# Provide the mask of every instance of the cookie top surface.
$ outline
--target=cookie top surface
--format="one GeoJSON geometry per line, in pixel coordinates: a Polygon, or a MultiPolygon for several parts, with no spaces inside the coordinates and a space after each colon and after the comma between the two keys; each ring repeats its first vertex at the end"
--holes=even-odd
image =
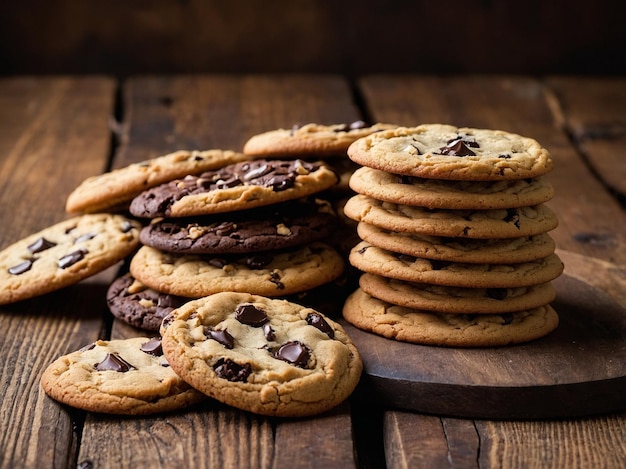
{"type": "Polygon", "coordinates": [[[437,236],[464,238],[487,239],[516,238],[548,232],[557,227],[558,219],[553,211],[543,204],[535,206],[488,210],[463,210],[429,209],[422,207],[404,205],[381,201],[359,193],[347,201],[344,207],[344,214],[355,221],[363,222],[389,230],[401,232],[409,232],[437,236]]]}
{"type": "Polygon", "coordinates": [[[356,192],[381,200],[399,204],[421,206],[429,208],[456,209],[503,209],[536,205],[549,201],[554,195],[553,186],[542,178],[490,181],[456,181],[429,179],[398,175],[362,166],[354,172],[350,179],[350,187],[356,192]]]}
{"type": "Polygon", "coordinates": [[[500,264],[528,262],[547,257],[555,251],[555,241],[546,233],[516,238],[494,239],[483,239],[457,238],[423,235],[408,232],[396,232],[361,222],[357,226],[357,232],[361,239],[381,248],[394,252],[431,259],[455,262],[500,264]]]}
{"type": "Polygon", "coordinates": [[[188,176],[183,179],[174,180],[143,192],[132,200],[129,211],[135,216],[151,218],[158,217],[182,217],[203,215],[255,208],[308,196],[330,188],[338,182],[338,176],[321,162],[306,162],[302,160],[256,160],[226,166],[218,170],[205,172],[197,176],[188,176]]]}
{"type": "Polygon", "coordinates": [[[249,159],[245,154],[233,151],[215,149],[203,151],[179,151],[151,159],[88,178],[72,191],[66,200],[66,211],[71,213],[78,212],[89,212],[106,211],[124,204],[128,204],[132,199],[146,189],[162,184],[173,179],[180,178],[190,174],[197,174],[249,159]]]}
{"type": "Polygon", "coordinates": [[[555,299],[555,290],[551,283],[512,288],[489,288],[457,287],[411,282],[385,277],[369,273],[363,273],[359,279],[359,285],[362,290],[372,296],[391,303],[407,307],[446,313],[466,314],[493,314],[518,311],[541,306],[549,303],[555,299]]]}
{"type": "Polygon", "coordinates": [[[329,203],[320,199],[310,200],[301,199],[274,205],[212,216],[189,218],[173,218],[157,221],[143,228],[140,234],[140,239],[143,244],[165,251],[194,254],[226,254],[249,253],[290,248],[321,240],[330,235],[336,227],[337,219],[333,208],[329,203]]]}
{"type": "Polygon", "coordinates": [[[403,127],[373,134],[355,141],[348,149],[348,154],[351,159],[361,165],[397,174],[436,179],[483,181],[534,178],[547,173],[553,169],[553,162],[547,150],[534,139],[499,130],[463,128],[440,124],[427,124],[414,127],[403,127]]]}
{"type": "Polygon", "coordinates": [[[163,350],[172,367],[186,381],[206,394],[226,404],[255,413],[274,416],[298,416],[311,415],[326,411],[346,399],[357,385],[362,369],[361,359],[355,346],[340,325],[316,311],[285,300],[275,300],[245,293],[224,292],[190,302],[173,312],[163,333],[163,350]]]}
{"type": "Polygon", "coordinates": [[[247,292],[272,297],[283,296],[311,289],[329,282],[339,277],[345,267],[342,257],[335,249],[324,243],[316,242],[299,248],[277,251],[267,251],[259,254],[226,256],[220,255],[188,255],[168,253],[143,245],[133,257],[130,264],[130,271],[136,279],[156,290],[184,297],[197,298],[224,291],[247,292]]]}
{"type": "Polygon", "coordinates": [[[143,337],[129,339],[105,341],[100,340],[79,350],[60,357],[50,364],[43,373],[41,380],[42,389],[52,398],[67,405],[92,412],[133,415],[144,415],[175,410],[205,400],[206,396],[194,389],[182,380],[172,369],[163,355],[160,340],[143,337]]]}
{"type": "Polygon", "coordinates": [[[361,290],[357,290],[347,300],[344,307],[344,316],[346,320],[361,329],[395,340],[426,345],[461,347],[480,347],[503,346],[535,340],[548,334],[558,327],[559,319],[555,310],[549,305],[514,313],[485,315],[445,314],[427,312],[391,304],[372,297],[361,290]]]}
{"type": "Polygon", "coordinates": [[[356,121],[349,124],[342,124],[324,125],[313,123],[309,123],[305,125],[295,125],[290,129],[277,129],[252,136],[244,145],[243,152],[249,155],[267,157],[293,157],[310,155],[329,156],[345,156],[348,146],[358,139],[379,131],[395,128],[395,125],[376,123],[378,124],[370,125],[362,121],[356,121]]]}
{"type": "Polygon", "coordinates": [[[58,223],[26,237],[0,251],[0,304],[11,303],[47,293],[74,284],[111,266],[124,258],[135,250],[139,243],[140,224],[123,216],[110,214],[85,214],[58,223]]]}
{"type": "Polygon", "coordinates": [[[129,274],[125,274],[112,282],[108,289],[106,298],[109,309],[115,317],[137,328],[158,332],[163,318],[173,310],[190,299],[156,291],[144,285],[129,274]]]}
{"type": "Polygon", "coordinates": [[[545,258],[523,263],[511,264],[462,263],[429,259],[394,252],[377,247],[363,240],[353,248],[349,256],[350,263],[355,267],[363,271],[395,279],[439,285],[479,288],[512,288],[539,284],[548,282],[558,277],[563,272],[563,264],[556,254],[552,254],[545,258]]]}

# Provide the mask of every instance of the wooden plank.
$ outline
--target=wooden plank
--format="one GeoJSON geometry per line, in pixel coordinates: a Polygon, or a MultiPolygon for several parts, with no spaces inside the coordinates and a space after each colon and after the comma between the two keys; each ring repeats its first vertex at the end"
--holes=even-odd
{"type": "Polygon", "coordinates": [[[480,440],[480,453],[479,464],[481,468],[514,467],[537,467],[548,468],[577,467],[616,468],[623,467],[626,460],[626,415],[622,414],[580,420],[543,421],[539,422],[519,421],[505,421],[501,422],[477,421],[476,427],[480,440]]]}
{"type": "Polygon", "coordinates": [[[553,110],[558,122],[570,135],[592,168],[607,185],[626,197],[626,164],[622,155],[626,144],[626,79],[619,77],[594,77],[590,78],[572,77],[550,77],[545,81],[552,94],[553,110]]]}
{"type": "Polygon", "coordinates": [[[545,87],[541,82],[524,77],[484,76],[453,77],[441,78],[425,76],[389,76],[379,75],[363,78],[360,83],[364,97],[374,119],[411,126],[426,123],[438,122],[471,127],[496,128],[535,138],[550,151],[557,168],[547,176],[555,187],[556,195],[548,204],[559,216],[560,226],[551,233],[559,248],[612,262],[619,265],[626,263],[625,237],[626,231],[626,217],[617,202],[599,181],[592,177],[586,165],[565,134],[555,124],[553,115],[547,101],[545,87]]]}
{"type": "Polygon", "coordinates": [[[392,469],[408,469],[418,467],[461,467],[465,468],[478,467],[479,443],[478,435],[472,421],[456,419],[442,419],[432,416],[412,414],[398,411],[389,411],[385,413],[384,428],[387,468],[392,469]]]}
{"type": "MultiPolygon", "coordinates": [[[[112,112],[115,83],[107,77],[61,78],[24,78],[0,79],[0,202],[1,248],[66,217],[64,209],[66,195],[85,177],[106,167],[109,151],[108,120],[112,112]]],[[[41,372],[56,358],[96,339],[103,328],[103,314],[107,305],[100,299],[110,277],[105,273],[61,291],[0,308],[0,352],[4,358],[0,375],[0,467],[66,467],[72,464],[76,456],[77,436],[73,423],[82,419],[81,413],[73,411],[48,398],[39,387],[41,372]]]]}
{"type": "MultiPolygon", "coordinates": [[[[253,134],[280,127],[290,128],[294,123],[317,122],[351,122],[361,117],[352,101],[350,90],[345,81],[335,76],[177,76],[169,77],[147,76],[131,78],[125,85],[121,144],[115,157],[114,168],[182,148],[191,149],[217,148],[241,150],[245,141],[253,134]]],[[[347,467],[355,466],[349,406],[345,406],[322,416],[300,422],[269,419],[214,405],[208,404],[183,413],[129,421],[88,415],[84,426],[79,461],[90,460],[99,465],[141,465],[147,467],[170,467],[174,462],[226,467],[267,467],[288,461],[293,466],[326,467],[329,461],[339,461],[347,467]],[[303,460],[295,451],[311,440],[317,440],[321,456],[303,460]],[[167,442],[176,448],[174,455],[167,456],[164,451],[156,451],[157,442],[167,442]],[[333,428],[332,432],[321,432],[320,428],[333,428]],[[247,450],[245,442],[254,442],[247,450]]],[[[144,333],[115,320],[111,337],[126,337],[144,333]]]]}

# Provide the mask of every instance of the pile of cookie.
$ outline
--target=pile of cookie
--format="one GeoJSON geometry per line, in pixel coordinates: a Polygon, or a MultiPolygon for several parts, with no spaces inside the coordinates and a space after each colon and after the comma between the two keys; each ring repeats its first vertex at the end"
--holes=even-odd
{"type": "MultiPolygon", "coordinates": [[[[109,286],[106,300],[112,315],[150,334],[132,339],[100,340],[58,358],[46,368],[40,382],[45,392],[58,401],[88,411],[138,415],[175,410],[212,397],[224,403],[259,414],[278,416],[302,416],[320,413],[341,403],[356,387],[363,366],[357,349],[338,323],[313,308],[287,299],[318,291],[341,275],[345,266],[344,256],[326,242],[339,222],[332,207],[322,196],[340,186],[338,173],[314,157],[315,150],[299,150],[306,160],[283,153],[280,159],[260,158],[252,146],[249,154],[227,150],[179,151],[88,178],[67,197],[66,212],[78,215],[25,238],[0,251],[0,305],[22,301],[69,286],[117,264],[124,273],[109,286]]],[[[319,153],[325,157],[346,151],[348,144],[377,129],[360,125],[311,126],[285,131],[296,140],[309,141],[299,134],[313,135],[313,142],[334,142],[319,153]]],[[[282,129],[272,135],[282,138],[282,129]]]]}
{"type": "Polygon", "coordinates": [[[558,315],[550,305],[556,295],[551,282],[562,273],[563,265],[554,251],[556,246],[548,233],[558,225],[557,216],[544,204],[554,196],[552,186],[542,177],[554,167],[549,154],[536,140],[502,131],[434,124],[379,132],[358,140],[347,149],[350,159],[362,166],[350,178],[350,185],[357,194],[348,200],[344,209],[346,216],[356,221],[360,242],[350,251],[349,262],[362,272],[357,289],[347,299],[343,311],[344,318],[357,327],[396,340],[440,346],[498,346],[529,341],[546,335],[558,326],[558,315]]]}

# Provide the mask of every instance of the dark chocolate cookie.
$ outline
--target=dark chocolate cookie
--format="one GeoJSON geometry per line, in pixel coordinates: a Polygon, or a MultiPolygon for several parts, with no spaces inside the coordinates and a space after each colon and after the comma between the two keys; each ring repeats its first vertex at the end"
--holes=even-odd
{"type": "Polygon", "coordinates": [[[143,228],[140,234],[140,239],[143,244],[168,252],[199,254],[235,254],[266,251],[295,247],[321,240],[330,235],[337,223],[337,218],[330,204],[319,199],[313,200],[302,199],[254,209],[198,218],[173,218],[161,220],[143,228]]]}
{"type": "Polygon", "coordinates": [[[107,304],[112,314],[117,318],[135,327],[152,331],[158,331],[164,317],[174,309],[183,304],[190,299],[160,292],[146,286],[134,278],[129,274],[125,274],[114,281],[110,286],[107,293],[107,304]]]}

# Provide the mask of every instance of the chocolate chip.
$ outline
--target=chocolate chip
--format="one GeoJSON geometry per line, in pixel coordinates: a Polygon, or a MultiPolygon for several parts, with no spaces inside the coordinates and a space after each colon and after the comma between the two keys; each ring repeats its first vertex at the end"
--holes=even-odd
{"type": "Polygon", "coordinates": [[[225,259],[221,258],[210,258],[212,259],[208,259],[209,266],[210,265],[214,267],[221,268],[225,267],[228,263],[229,262],[225,259]]]}
{"type": "Polygon", "coordinates": [[[334,331],[332,327],[328,323],[321,314],[317,313],[309,313],[306,318],[306,323],[314,327],[327,334],[331,339],[334,338],[334,331]]]}
{"type": "Polygon", "coordinates": [[[80,249],[75,251],[60,258],[57,263],[59,268],[65,269],[73,265],[83,259],[88,252],[88,251],[84,249],[80,249]]]}
{"type": "Polygon", "coordinates": [[[268,321],[268,318],[265,312],[252,304],[241,304],[236,307],[235,313],[235,317],[240,323],[248,325],[254,327],[260,327],[268,321]]]}
{"type": "Polygon", "coordinates": [[[245,263],[248,268],[255,270],[262,269],[268,265],[272,261],[272,257],[268,255],[255,255],[245,259],[245,263]]]}
{"type": "Polygon", "coordinates": [[[101,362],[95,365],[95,369],[98,371],[107,371],[126,372],[135,369],[134,367],[123,359],[116,353],[108,353],[105,359],[101,362]]]}
{"type": "Polygon", "coordinates": [[[186,298],[168,294],[160,294],[157,301],[157,306],[156,310],[157,314],[163,315],[169,313],[169,310],[177,308],[183,305],[187,300],[186,298]]]}
{"type": "Polygon", "coordinates": [[[141,345],[140,349],[144,352],[151,355],[156,356],[162,356],[163,352],[161,340],[160,338],[152,338],[147,342],[141,345]]]}
{"type": "Polygon", "coordinates": [[[460,157],[465,156],[474,156],[475,154],[469,147],[462,139],[457,139],[451,141],[445,146],[439,149],[442,155],[456,156],[460,157]]]}
{"type": "Polygon", "coordinates": [[[275,339],[275,332],[270,325],[268,321],[263,325],[263,329],[264,335],[267,341],[274,341],[275,339]]]}
{"type": "Polygon", "coordinates": [[[251,365],[247,363],[243,365],[237,363],[230,359],[221,358],[215,363],[214,370],[218,377],[225,379],[232,382],[246,382],[252,371],[251,365]]]}
{"type": "Polygon", "coordinates": [[[504,288],[488,288],[486,293],[488,297],[497,300],[503,300],[507,298],[508,294],[508,289],[504,288]]]}
{"type": "Polygon", "coordinates": [[[520,216],[517,210],[515,209],[507,209],[507,215],[504,219],[505,222],[509,223],[513,223],[516,228],[520,229],[520,216]]]}
{"type": "Polygon", "coordinates": [[[48,249],[52,247],[56,246],[56,243],[49,241],[42,237],[41,237],[28,246],[28,250],[32,253],[37,253],[48,249]]]}
{"type": "Polygon", "coordinates": [[[514,317],[513,313],[505,313],[500,315],[502,317],[503,321],[503,325],[508,325],[512,323],[514,319],[514,317]]]}
{"type": "Polygon", "coordinates": [[[226,329],[222,330],[213,330],[205,327],[205,335],[214,340],[218,342],[228,349],[232,349],[234,346],[234,338],[226,329]]]}
{"type": "Polygon", "coordinates": [[[364,254],[370,246],[365,246],[363,247],[357,251],[360,254],[364,254]]]}
{"type": "Polygon", "coordinates": [[[274,283],[279,291],[285,288],[285,284],[280,281],[280,275],[276,272],[271,272],[270,275],[270,282],[274,283]]]}
{"type": "Polygon", "coordinates": [[[511,159],[512,157],[511,155],[507,154],[502,154],[497,157],[500,159],[511,159]]]}
{"type": "Polygon", "coordinates": [[[91,350],[95,348],[96,346],[95,342],[93,342],[79,349],[80,352],[83,352],[91,350]]]}
{"type": "Polygon", "coordinates": [[[8,269],[8,273],[12,275],[19,275],[24,273],[30,270],[33,264],[33,260],[26,260],[8,269]]]}
{"type": "Polygon", "coordinates": [[[77,464],[76,469],[93,469],[94,467],[94,465],[92,461],[90,460],[84,460],[77,464]]]}
{"type": "Polygon", "coordinates": [[[133,225],[128,221],[124,221],[120,229],[122,232],[123,233],[127,233],[133,229],[133,225]]]}
{"type": "Polygon", "coordinates": [[[441,270],[447,267],[452,263],[448,261],[438,260],[429,260],[432,269],[435,270],[441,270]]]}
{"type": "Polygon", "coordinates": [[[304,368],[308,362],[310,357],[310,354],[306,346],[297,341],[291,341],[293,342],[288,342],[279,347],[273,354],[275,358],[287,362],[296,366],[304,368]]]}
{"type": "Polygon", "coordinates": [[[74,240],[74,244],[75,244],[87,241],[94,238],[97,234],[98,233],[86,233],[78,237],[74,240]]]}

